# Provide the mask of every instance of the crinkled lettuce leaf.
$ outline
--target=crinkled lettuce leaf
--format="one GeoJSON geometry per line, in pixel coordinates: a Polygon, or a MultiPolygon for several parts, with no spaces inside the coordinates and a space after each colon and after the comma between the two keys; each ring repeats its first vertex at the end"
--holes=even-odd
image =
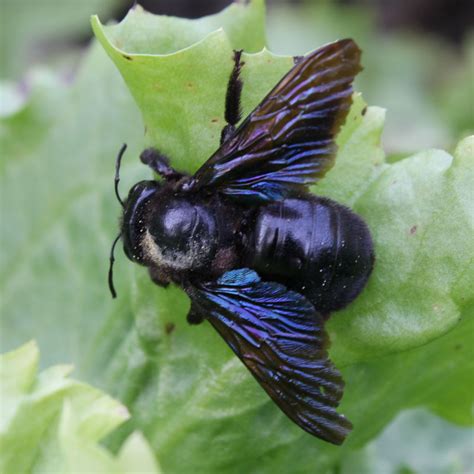
{"type": "Polygon", "coordinates": [[[0,424],[0,471],[5,473],[48,472],[75,473],[79,472],[102,473],[160,472],[149,445],[140,433],[133,433],[125,442],[117,457],[98,443],[101,439],[129,418],[129,412],[124,405],[91,386],[68,377],[73,367],[66,365],[56,365],[38,373],[39,351],[35,342],[31,341],[15,350],[0,356],[1,411],[0,424]]]}

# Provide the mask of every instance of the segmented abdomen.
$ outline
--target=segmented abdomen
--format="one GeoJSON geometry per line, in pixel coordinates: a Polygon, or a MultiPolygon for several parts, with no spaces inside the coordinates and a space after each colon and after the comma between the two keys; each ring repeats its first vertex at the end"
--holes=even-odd
{"type": "Polygon", "coordinates": [[[361,218],[347,208],[329,199],[309,195],[305,198],[291,199],[270,203],[261,207],[257,212],[253,234],[250,237],[247,252],[247,265],[259,272],[265,279],[283,282],[289,287],[305,294],[320,312],[326,313],[340,309],[345,306],[359,294],[366,282],[373,265],[373,249],[370,234],[366,225],[361,218]]]}

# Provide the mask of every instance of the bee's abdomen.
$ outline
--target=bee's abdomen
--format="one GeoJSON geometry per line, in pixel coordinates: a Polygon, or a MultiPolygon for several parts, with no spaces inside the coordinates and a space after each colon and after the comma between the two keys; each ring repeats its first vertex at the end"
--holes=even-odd
{"type": "Polygon", "coordinates": [[[357,296],[364,286],[371,271],[374,257],[371,237],[367,227],[361,218],[345,207],[325,198],[309,195],[305,199],[288,199],[262,206],[257,213],[254,230],[247,249],[247,264],[267,279],[283,282],[291,288],[301,292],[307,296],[319,311],[325,313],[340,309],[345,306],[357,296]]]}

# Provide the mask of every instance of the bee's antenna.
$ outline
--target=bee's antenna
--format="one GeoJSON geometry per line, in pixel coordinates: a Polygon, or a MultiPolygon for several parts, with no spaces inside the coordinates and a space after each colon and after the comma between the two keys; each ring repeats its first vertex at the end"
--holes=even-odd
{"type": "Polygon", "coordinates": [[[122,157],[127,147],[128,146],[124,143],[121,148],[117,156],[116,163],[115,172],[114,187],[116,196],[122,207],[125,207],[124,203],[119,194],[118,186],[120,181],[120,176],[119,176],[122,157]]]}
{"type": "Polygon", "coordinates": [[[116,298],[117,295],[114,287],[113,280],[113,265],[115,260],[114,255],[114,250],[117,243],[121,237],[121,233],[119,233],[115,239],[112,245],[110,253],[110,258],[109,260],[110,262],[108,274],[108,280],[109,288],[113,298],[116,298]]]}

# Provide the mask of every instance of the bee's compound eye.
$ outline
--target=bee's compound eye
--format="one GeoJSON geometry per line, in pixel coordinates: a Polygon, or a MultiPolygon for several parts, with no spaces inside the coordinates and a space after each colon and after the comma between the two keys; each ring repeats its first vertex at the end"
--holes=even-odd
{"type": "Polygon", "coordinates": [[[129,193],[125,206],[122,224],[122,231],[124,250],[127,257],[131,260],[137,263],[142,264],[144,260],[141,245],[142,238],[145,232],[150,213],[150,208],[149,204],[153,196],[159,191],[161,187],[157,181],[141,181],[132,187],[129,193]]]}

